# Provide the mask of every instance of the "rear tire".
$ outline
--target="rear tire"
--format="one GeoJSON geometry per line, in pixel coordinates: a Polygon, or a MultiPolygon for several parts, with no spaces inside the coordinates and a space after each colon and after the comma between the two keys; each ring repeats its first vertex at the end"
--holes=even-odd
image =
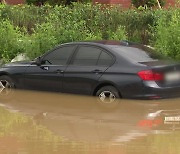
{"type": "Polygon", "coordinates": [[[98,101],[97,103],[104,108],[109,109],[115,109],[118,105],[120,101],[119,100],[120,96],[118,91],[115,87],[111,86],[105,86],[101,88],[97,91],[96,96],[98,96],[98,101]]]}

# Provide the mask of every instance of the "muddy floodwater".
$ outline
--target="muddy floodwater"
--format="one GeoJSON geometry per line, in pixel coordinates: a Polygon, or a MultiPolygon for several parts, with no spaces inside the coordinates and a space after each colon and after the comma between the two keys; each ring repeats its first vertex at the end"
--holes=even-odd
{"type": "Polygon", "coordinates": [[[0,154],[180,154],[180,98],[160,100],[119,100],[119,105],[113,109],[108,109],[97,103],[97,99],[93,97],[63,94],[48,93],[32,91],[2,91],[0,93],[0,154]]]}

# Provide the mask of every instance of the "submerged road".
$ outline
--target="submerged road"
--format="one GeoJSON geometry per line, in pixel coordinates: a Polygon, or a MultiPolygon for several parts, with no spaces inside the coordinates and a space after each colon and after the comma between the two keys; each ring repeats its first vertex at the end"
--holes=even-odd
{"type": "Polygon", "coordinates": [[[35,153],[63,153],[92,153],[110,153],[117,154],[131,153],[136,154],[151,153],[160,154],[164,152],[167,154],[176,154],[180,153],[179,143],[180,135],[179,128],[180,130],[180,98],[157,100],[150,100],[146,101],[142,100],[119,100],[119,105],[114,109],[108,110],[96,103],[97,101],[95,97],[60,94],[26,91],[10,91],[1,93],[0,101],[1,119],[0,117],[1,127],[1,134],[0,143],[3,142],[3,146],[0,146],[0,153],[11,153],[9,146],[12,150],[15,145],[14,153],[18,152],[35,153]],[[17,139],[18,141],[10,142],[17,139]],[[37,149],[37,143],[39,146],[37,149]]]}

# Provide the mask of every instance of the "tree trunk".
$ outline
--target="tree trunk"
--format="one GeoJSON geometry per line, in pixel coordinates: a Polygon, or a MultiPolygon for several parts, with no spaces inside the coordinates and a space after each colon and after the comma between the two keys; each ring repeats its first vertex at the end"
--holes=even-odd
{"type": "Polygon", "coordinates": [[[159,1],[160,0],[157,0],[157,2],[159,9],[162,9],[161,5],[159,1]]]}
{"type": "Polygon", "coordinates": [[[6,4],[6,0],[1,0],[2,3],[6,4]]]}

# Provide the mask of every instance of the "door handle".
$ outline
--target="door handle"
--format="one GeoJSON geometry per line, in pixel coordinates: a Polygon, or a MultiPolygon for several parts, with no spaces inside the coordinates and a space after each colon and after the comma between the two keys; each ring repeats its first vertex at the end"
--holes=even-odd
{"type": "Polygon", "coordinates": [[[49,68],[48,66],[41,66],[40,68],[44,70],[47,70],[48,72],[49,68]]]}
{"type": "Polygon", "coordinates": [[[59,74],[60,73],[64,73],[64,71],[62,70],[59,70],[59,69],[54,72],[59,74]]]}
{"type": "Polygon", "coordinates": [[[103,73],[103,71],[101,70],[96,69],[91,72],[98,74],[99,73],[103,73]]]}

